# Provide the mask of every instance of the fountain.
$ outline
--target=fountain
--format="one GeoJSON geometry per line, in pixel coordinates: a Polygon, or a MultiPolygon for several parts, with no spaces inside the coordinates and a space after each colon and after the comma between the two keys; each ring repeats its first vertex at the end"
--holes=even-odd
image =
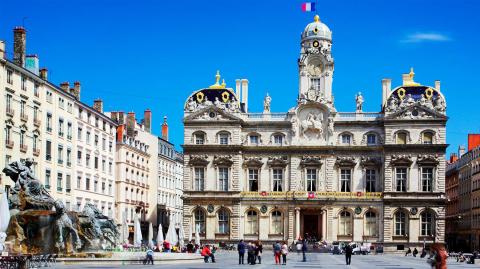
{"type": "Polygon", "coordinates": [[[92,204],[86,204],[82,212],[67,211],[63,203],[54,199],[39,180],[34,176],[30,167],[34,162],[30,159],[8,164],[2,171],[13,180],[15,184],[8,192],[8,205],[5,205],[7,193],[0,194],[0,248],[3,249],[2,238],[6,234],[6,241],[10,247],[10,251],[15,253],[44,254],[57,253],[68,254],[85,251],[97,251],[107,247],[116,247],[119,235],[116,225],[112,219],[104,215],[92,204]],[[3,227],[8,227],[3,232],[3,227]]]}

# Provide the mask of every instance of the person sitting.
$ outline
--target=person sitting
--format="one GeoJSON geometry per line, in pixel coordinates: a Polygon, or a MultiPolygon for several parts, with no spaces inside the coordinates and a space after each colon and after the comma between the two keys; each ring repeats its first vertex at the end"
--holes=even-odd
{"type": "MultiPolygon", "coordinates": [[[[212,255],[210,248],[208,244],[203,247],[201,252],[201,256],[204,257],[204,262],[207,263],[208,263],[209,257],[211,257],[211,253],[212,255]]],[[[212,262],[214,261],[213,259],[212,262]]]]}
{"type": "Polygon", "coordinates": [[[405,256],[407,256],[412,253],[411,248],[407,248],[409,249],[407,250],[405,256]]]}
{"type": "Polygon", "coordinates": [[[194,251],[194,246],[192,242],[190,242],[192,241],[188,242],[187,246],[186,246],[188,254],[189,253],[193,253],[194,251]]]}
{"type": "Polygon", "coordinates": [[[414,248],[413,253],[413,257],[417,257],[415,256],[419,253],[418,252],[417,248],[414,248]]]}

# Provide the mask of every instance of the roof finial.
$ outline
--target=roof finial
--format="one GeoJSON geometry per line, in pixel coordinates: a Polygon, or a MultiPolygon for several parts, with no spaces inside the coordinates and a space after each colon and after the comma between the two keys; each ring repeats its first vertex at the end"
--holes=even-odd
{"type": "Polygon", "coordinates": [[[319,22],[320,20],[320,18],[318,14],[317,13],[314,17],[314,22],[319,22]]]}
{"type": "Polygon", "coordinates": [[[221,75],[220,77],[220,72],[218,69],[215,77],[216,78],[215,80],[215,84],[212,85],[208,88],[219,89],[225,88],[226,85],[224,79],[221,85],[219,82],[220,82],[221,75]]]}

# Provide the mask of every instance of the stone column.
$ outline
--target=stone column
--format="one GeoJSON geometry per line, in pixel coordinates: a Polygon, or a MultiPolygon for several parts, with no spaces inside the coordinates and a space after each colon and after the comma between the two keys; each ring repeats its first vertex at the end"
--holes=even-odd
{"type": "Polygon", "coordinates": [[[300,236],[300,208],[295,208],[295,240],[297,240],[300,236]]]}
{"type": "Polygon", "coordinates": [[[323,210],[322,213],[322,240],[326,240],[327,236],[327,214],[326,210],[323,210]]]}

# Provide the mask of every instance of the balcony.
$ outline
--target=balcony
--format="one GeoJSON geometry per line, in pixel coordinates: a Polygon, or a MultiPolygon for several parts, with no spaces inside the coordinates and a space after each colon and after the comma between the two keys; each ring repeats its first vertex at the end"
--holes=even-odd
{"type": "Polygon", "coordinates": [[[72,135],[67,135],[67,140],[72,140],[72,135]]]}
{"type": "Polygon", "coordinates": [[[34,122],[34,126],[39,127],[41,126],[41,120],[36,118],[35,118],[33,122],[34,122]]]}
{"type": "Polygon", "coordinates": [[[57,187],[57,191],[61,192],[63,189],[62,187],[57,187]]]}
{"type": "Polygon", "coordinates": [[[33,155],[35,156],[39,156],[40,154],[40,149],[36,148],[34,148],[33,151],[33,155]]]}
{"type": "Polygon", "coordinates": [[[28,149],[28,146],[24,144],[20,144],[20,151],[24,153],[26,153],[28,149]]]}
{"type": "Polygon", "coordinates": [[[71,167],[72,163],[70,162],[68,162],[66,163],[67,167],[71,167]]]}
{"type": "Polygon", "coordinates": [[[63,164],[63,160],[62,159],[58,159],[58,164],[63,164]]]}
{"type": "Polygon", "coordinates": [[[48,189],[52,188],[51,187],[49,184],[45,184],[45,188],[48,189]]]}
{"type": "Polygon", "coordinates": [[[20,116],[21,121],[27,122],[28,120],[28,115],[24,113],[21,113],[20,116]]]}
{"type": "Polygon", "coordinates": [[[61,137],[65,136],[64,135],[64,132],[60,132],[57,134],[61,137]]]}
{"type": "Polygon", "coordinates": [[[10,140],[6,140],[5,143],[6,147],[10,149],[12,149],[14,146],[14,141],[10,140]]]}
{"type": "Polygon", "coordinates": [[[8,116],[13,117],[15,113],[14,113],[15,111],[11,108],[7,107],[6,110],[7,117],[8,116]]]}

